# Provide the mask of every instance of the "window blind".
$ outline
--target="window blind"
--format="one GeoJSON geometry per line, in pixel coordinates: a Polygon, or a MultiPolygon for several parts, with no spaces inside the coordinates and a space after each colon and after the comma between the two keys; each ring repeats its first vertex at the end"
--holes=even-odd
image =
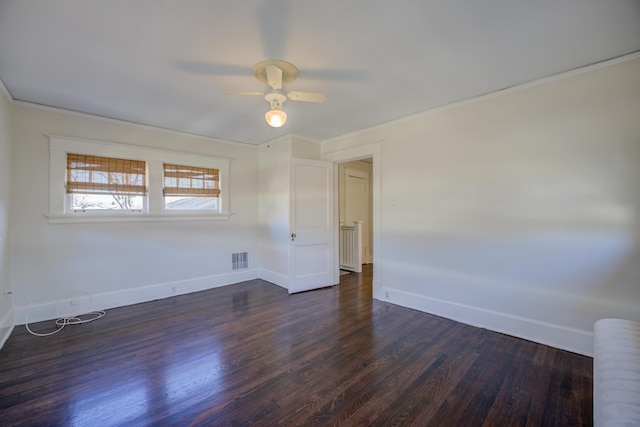
{"type": "Polygon", "coordinates": [[[188,166],[171,164],[164,164],[164,196],[171,196],[204,197],[218,197],[220,193],[219,169],[188,166]]]}
{"type": "Polygon", "coordinates": [[[66,171],[66,193],[137,195],[144,195],[146,191],[146,165],[144,161],[68,153],[66,171]]]}

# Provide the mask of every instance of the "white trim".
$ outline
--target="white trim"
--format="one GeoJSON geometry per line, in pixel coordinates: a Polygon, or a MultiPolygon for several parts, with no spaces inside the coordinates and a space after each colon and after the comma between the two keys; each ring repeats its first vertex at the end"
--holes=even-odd
{"type": "Polygon", "coordinates": [[[257,147],[257,144],[243,142],[216,138],[206,135],[160,127],[160,126],[149,125],[135,122],[87,113],[56,107],[24,101],[13,100],[14,105],[46,111],[71,115],[77,117],[99,120],[107,123],[123,125],[128,125],[154,131],[160,131],[175,135],[190,136],[200,138],[219,143],[227,144],[240,145],[247,147],[257,147]]]}
{"type": "Polygon", "coordinates": [[[630,61],[640,59],[640,50],[639,51],[602,61],[559,73],[537,79],[524,83],[496,90],[473,97],[431,108],[427,110],[375,125],[331,138],[322,141],[323,144],[328,142],[337,141],[362,135],[368,132],[383,129],[390,126],[425,117],[460,107],[481,102],[485,100],[508,94],[517,92],[556,81],[568,78],[603,68],[630,61]]]}
{"type": "Polygon", "coordinates": [[[229,180],[231,159],[201,154],[197,154],[102,141],[49,134],[47,134],[50,141],[50,165],[49,212],[47,216],[50,224],[69,223],[126,222],[161,221],[228,220],[231,214],[228,209],[231,198],[229,180]],[[146,212],[141,213],[123,212],[88,212],[84,213],[68,212],[66,207],[64,185],[67,152],[142,160],[146,162],[149,174],[146,212]],[[164,210],[162,191],[162,162],[169,162],[194,166],[216,168],[220,173],[220,187],[219,210],[211,212],[196,211],[178,212],[164,210]]]}
{"type": "Polygon", "coordinates": [[[321,141],[304,136],[299,135],[292,133],[287,133],[289,134],[282,135],[262,143],[256,144],[259,148],[260,147],[266,146],[270,144],[277,143],[284,140],[293,141],[293,138],[307,142],[318,144],[320,145],[323,142],[321,141]]]}
{"type": "Polygon", "coordinates": [[[11,306],[0,321],[0,350],[2,348],[11,334],[14,328],[15,323],[14,320],[14,308],[11,306]]]}
{"type": "Polygon", "coordinates": [[[338,201],[339,183],[337,178],[339,173],[337,164],[371,157],[373,158],[372,169],[372,187],[371,189],[373,201],[372,217],[373,235],[372,249],[373,251],[373,269],[372,292],[374,297],[381,294],[380,288],[381,284],[380,279],[381,263],[383,250],[381,237],[382,233],[381,212],[381,146],[380,142],[346,150],[338,151],[323,155],[323,160],[334,162],[334,259],[335,271],[334,282],[338,284],[340,280],[339,261],[339,222],[338,201]]]}
{"type": "Polygon", "coordinates": [[[382,143],[374,143],[363,146],[350,149],[333,152],[323,155],[323,160],[341,163],[358,160],[371,157],[375,154],[380,154],[382,143]]]}
{"type": "Polygon", "coordinates": [[[0,92],[4,94],[4,95],[10,102],[15,103],[15,101],[5,85],[1,79],[0,82],[0,92]]]}
{"type": "Polygon", "coordinates": [[[593,332],[568,327],[467,305],[425,296],[386,287],[380,289],[383,298],[381,300],[453,320],[470,325],[513,336],[588,356],[593,356],[593,332]]]}
{"type": "Polygon", "coordinates": [[[291,133],[290,135],[292,139],[294,138],[300,141],[301,141],[318,144],[320,145],[322,142],[315,139],[304,136],[299,135],[291,133]]]}
{"type": "Polygon", "coordinates": [[[259,278],[279,286],[285,289],[288,289],[289,278],[287,274],[278,273],[273,271],[264,269],[260,269],[259,274],[259,278]]]}
{"type": "Polygon", "coordinates": [[[49,224],[91,223],[106,223],[129,222],[159,222],[163,221],[167,222],[180,221],[210,221],[227,220],[231,217],[232,213],[226,212],[206,214],[199,213],[195,214],[185,213],[168,213],[157,215],[143,213],[123,214],[116,213],[110,214],[84,213],[54,214],[46,215],[49,224]]]}
{"type": "MultiPolygon", "coordinates": [[[[256,269],[252,269],[239,272],[226,273],[189,279],[156,284],[118,291],[91,295],[92,306],[87,310],[103,310],[161,299],[215,288],[234,284],[258,278],[256,269]]],[[[66,300],[43,303],[32,306],[29,312],[29,323],[33,323],[57,318],[58,305],[66,303],[66,300]]],[[[24,306],[15,307],[15,324],[20,325],[25,324],[28,307],[24,306]]]]}
{"type": "Polygon", "coordinates": [[[220,166],[227,166],[232,159],[204,154],[169,150],[143,146],[134,145],[94,139],[73,137],[54,134],[45,134],[50,140],[50,149],[59,151],[74,150],[81,154],[93,154],[97,150],[108,154],[121,155],[132,155],[144,160],[149,159],[160,160],[164,159],[168,156],[177,157],[181,161],[197,162],[194,166],[206,166],[212,161],[220,163],[220,166]],[[92,148],[86,149],[89,144],[92,148]]]}
{"type": "MultiPolygon", "coordinates": [[[[477,102],[503,94],[510,93],[588,72],[609,66],[634,60],[640,58],[640,50],[631,53],[549,76],[518,85],[494,91],[471,98],[447,104],[401,118],[358,130],[320,141],[297,135],[295,136],[315,142],[323,143],[360,134],[418,117],[426,116],[460,106],[477,102]]],[[[104,121],[104,122],[122,124],[179,135],[187,135],[226,144],[238,144],[251,147],[258,147],[295,134],[289,134],[261,143],[250,143],[238,141],[220,139],[205,135],[166,128],[86,113],[24,101],[19,101],[14,99],[2,81],[0,79],[0,88],[13,104],[26,107],[104,121]]]]}
{"type": "MultiPolygon", "coordinates": [[[[8,310],[4,314],[0,320],[0,350],[2,348],[14,329],[14,309],[11,305],[12,298],[6,298],[6,304],[9,305],[8,310]]],[[[15,101],[1,79],[0,82],[0,93],[6,97],[10,104],[11,104],[15,101]]],[[[10,291],[8,289],[4,289],[2,293],[10,291]]],[[[11,105],[8,107],[11,108],[11,105]]]]}
{"type": "Polygon", "coordinates": [[[292,137],[292,134],[287,134],[272,139],[264,142],[265,143],[258,144],[257,147],[264,148],[264,147],[269,148],[268,145],[273,144],[283,141],[291,141],[292,137]]]}

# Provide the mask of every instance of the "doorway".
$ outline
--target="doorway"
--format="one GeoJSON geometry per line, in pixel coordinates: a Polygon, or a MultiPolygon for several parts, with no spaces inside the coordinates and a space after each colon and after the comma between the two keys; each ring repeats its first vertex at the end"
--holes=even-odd
{"type": "MultiPolygon", "coordinates": [[[[372,223],[373,213],[373,198],[372,194],[373,180],[373,157],[338,164],[338,176],[339,234],[346,228],[350,227],[359,222],[360,238],[358,247],[353,247],[354,252],[360,250],[357,259],[361,259],[361,264],[371,264],[373,260],[373,227],[372,223]]],[[[338,248],[340,260],[353,258],[351,254],[344,255],[343,251],[351,251],[351,246],[342,244],[343,238],[338,248]]],[[[357,271],[362,271],[359,267],[357,271]]]]}
{"type": "Polygon", "coordinates": [[[338,247],[341,270],[340,271],[340,286],[358,286],[363,287],[362,291],[369,295],[373,293],[372,281],[373,243],[373,157],[369,157],[362,159],[350,161],[338,164],[338,233],[340,241],[338,247]],[[345,245],[344,241],[351,226],[361,234],[359,239],[360,253],[356,256],[349,253],[345,255],[343,251],[351,251],[355,246],[345,245]],[[358,259],[359,264],[357,269],[343,267],[344,258],[358,259]],[[366,276],[370,280],[357,280],[366,276]]]}
{"type": "Polygon", "coordinates": [[[381,154],[381,143],[373,143],[359,147],[327,153],[323,155],[323,160],[334,162],[334,193],[335,201],[334,205],[335,213],[335,249],[334,253],[335,259],[335,270],[334,283],[340,283],[338,236],[339,232],[339,184],[339,164],[366,159],[372,165],[372,176],[371,195],[372,201],[371,222],[372,226],[371,243],[371,254],[372,260],[371,269],[372,277],[371,282],[373,299],[383,300],[381,279],[382,255],[384,250],[381,237],[381,171],[382,165],[381,154]]]}

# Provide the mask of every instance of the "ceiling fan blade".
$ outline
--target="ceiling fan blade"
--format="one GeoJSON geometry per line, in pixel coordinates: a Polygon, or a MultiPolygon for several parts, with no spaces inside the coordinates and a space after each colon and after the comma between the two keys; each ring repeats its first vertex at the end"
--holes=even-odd
{"type": "Polygon", "coordinates": [[[322,93],[315,92],[293,91],[289,91],[287,94],[290,100],[301,101],[318,103],[322,103],[326,101],[326,96],[322,93]]]}
{"type": "Polygon", "coordinates": [[[278,67],[272,64],[268,64],[266,67],[267,81],[269,85],[273,90],[278,90],[282,88],[282,83],[283,71],[278,67]]]}
{"type": "Polygon", "coordinates": [[[242,91],[226,91],[228,92],[223,92],[227,95],[231,95],[248,96],[264,96],[264,93],[260,92],[242,91]]]}
{"type": "Polygon", "coordinates": [[[198,61],[178,60],[172,60],[173,64],[178,68],[189,73],[199,75],[231,76],[246,76],[250,71],[250,67],[228,64],[198,61]]]}
{"type": "Polygon", "coordinates": [[[265,58],[276,59],[286,57],[287,43],[289,38],[290,16],[291,1],[287,0],[264,0],[259,8],[257,17],[263,52],[265,58]]]}
{"type": "Polygon", "coordinates": [[[371,80],[371,75],[369,71],[358,69],[344,69],[338,68],[336,69],[304,69],[303,73],[305,78],[311,79],[331,81],[356,82],[366,82],[371,80]]]}

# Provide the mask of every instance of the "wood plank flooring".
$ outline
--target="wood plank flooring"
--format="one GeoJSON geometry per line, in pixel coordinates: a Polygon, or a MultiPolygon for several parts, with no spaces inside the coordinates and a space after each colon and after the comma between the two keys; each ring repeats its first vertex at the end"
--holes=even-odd
{"type": "MultiPolygon", "coordinates": [[[[260,279],[188,295],[109,310],[104,318],[89,324],[70,326],[57,335],[42,339],[28,334],[23,326],[17,326],[0,353],[0,426],[120,426],[124,425],[195,426],[330,426],[592,426],[592,359],[375,300],[371,296],[371,267],[362,273],[342,276],[340,286],[290,296],[281,288],[260,279]]],[[[32,326],[39,331],[51,330],[52,321],[32,326]]]]}

